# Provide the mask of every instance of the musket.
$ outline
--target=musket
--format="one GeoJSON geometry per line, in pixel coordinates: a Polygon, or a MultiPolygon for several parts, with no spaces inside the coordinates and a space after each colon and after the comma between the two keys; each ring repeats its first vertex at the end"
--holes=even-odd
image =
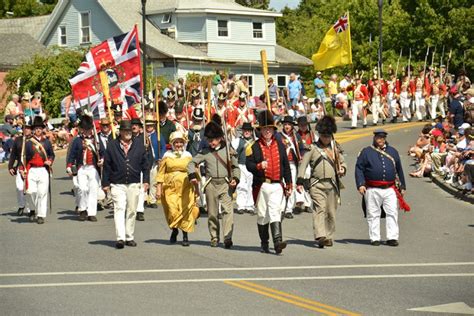
{"type": "Polygon", "coordinates": [[[337,149],[336,142],[333,135],[331,142],[331,144],[334,156],[335,171],[336,183],[335,183],[337,191],[339,196],[338,199],[340,205],[341,203],[341,198],[340,189],[341,191],[339,175],[340,166],[341,168],[337,149]]]}
{"type": "Polygon", "coordinates": [[[442,48],[442,53],[440,59],[440,64],[439,67],[440,65],[440,69],[443,64],[443,61],[445,49],[445,48],[444,44],[442,48]]]}
{"type": "Polygon", "coordinates": [[[395,80],[397,80],[398,76],[398,72],[400,60],[402,56],[403,48],[401,48],[400,51],[399,57],[397,61],[397,63],[395,75],[395,80]]]}
{"type": "Polygon", "coordinates": [[[372,69],[371,58],[371,54],[372,48],[371,50],[372,43],[372,39],[371,34],[372,36],[371,32],[369,35],[369,69],[372,69]]]}
{"type": "Polygon", "coordinates": [[[230,153],[230,143],[227,131],[227,126],[226,117],[227,111],[225,111],[222,118],[222,126],[224,133],[225,144],[226,156],[227,163],[226,165],[228,174],[228,178],[227,180],[229,184],[232,180],[232,163],[230,153]]]}
{"type": "MultiPolygon", "coordinates": [[[[208,78],[207,87],[207,94],[208,92],[207,104],[208,122],[212,121],[211,120],[211,87],[212,83],[211,81],[211,77],[208,78]]],[[[204,94],[203,92],[202,94],[204,94]]]]}
{"type": "MultiPolygon", "coordinates": [[[[452,54],[452,50],[451,48],[448,56],[448,60],[447,63],[445,76],[447,76],[449,72],[448,73],[449,69],[449,65],[451,58],[452,54]]],[[[449,84],[451,84],[450,82],[449,84]]]]}
{"type": "Polygon", "coordinates": [[[432,54],[431,66],[430,73],[430,82],[433,83],[434,79],[432,73],[434,73],[434,69],[433,68],[434,64],[434,60],[436,52],[436,45],[432,54]]]}
{"type": "Polygon", "coordinates": [[[429,53],[430,48],[428,45],[427,51],[425,57],[423,70],[424,76],[423,80],[425,79],[426,75],[426,70],[427,60],[429,53]]]}
{"type": "Polygon", "coordinates": [[[409,48],[409,54],[408,63],[408,67],[407,72],[409,82],[411,78],[411,48],[409,48]]]}

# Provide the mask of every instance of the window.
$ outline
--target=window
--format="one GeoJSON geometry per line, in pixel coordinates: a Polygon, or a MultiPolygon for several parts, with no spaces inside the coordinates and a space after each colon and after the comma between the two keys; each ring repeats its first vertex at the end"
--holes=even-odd
{"type": "Polygon", "coordinates": [[[166,13],[163,15],[162,22],[162,23],[167,24],[165,23],[170,23],[171,21],[171,15],[170,13],[166,13]]]}
{"type": "Polygon", "coordinates": [[[248,85],[249,92],[249,96],[253,96],[253,85],[254,87],[253,82],[254,77],[253,75],[245,74],[247,75],[243,75],[246,77],[248,85]]]}
{"type": "Polygon", "coordinates": [[[80,14],[80,30],[81,38],[80,42],[81,44],[86,43],[90,43],[91,41],[90,18],[90,12],[83,12],[81,13],[80,14]]]}
{"type": "Polygon", "coordinates": [[[259,39],[263,38],[263,24],[260,22],[253,22],[253,38],[259,39]]]}
{"type": "Polygon", "coordinates": [[[284,75],[277,75],[277,84],[278,88],[286,88],[287,83],[286,76],[284,75]]]}
{"type": "Polygon", "coordinates": [[[59,26],[58,32],[58,36],[59,46],[67,46],[67,39],[66,30],[66,26],[59,26]]]}
{"type": "Polygon", "coordinates": [[[227,20],[218,20],[218,37],[229,37],[228,22],[227,20]]]}

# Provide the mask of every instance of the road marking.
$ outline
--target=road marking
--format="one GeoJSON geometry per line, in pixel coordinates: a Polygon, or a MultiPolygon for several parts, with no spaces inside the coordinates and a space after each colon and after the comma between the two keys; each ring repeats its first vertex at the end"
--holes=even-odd
{"type": "Polygon", "coordinates": [[[459,314],[463,314],[474,315],[474,308],[471,308],[470,306],[463,302],[455,302],[457,303],[453,303],[431,306],[423,307],[408,309],[410,311],[430,312],[435,313],[442,313],[446,314],[448,313],[459,314]]]}
{"type": "Polygon", "coordinates": [[[199,279],[181,279],[159,280],[135,280],[127,281],[123,280],[117,281],[105,281],[83,282],[32,283],[28,284],[1,284],[0,289],[5,288],[24,288],[47,287],[89,286],[100,285],[129,285],[152,284],[186,283],[203,283],[214,282],[237,281],[290,281],[313,280],[339,280],[362,279],[379,279],[402,278],[428,278],[451,277],[474,277],[474,273],[444,273],[439,274],[400,274],[378,275],[350,275],[328,276],[313,276],[291,277],[266,277],[244,278],[225,278],[199,279]]]}
{"type": "Polygon", "coordinates": [[[264,291],[247,286],[236,281],[224,281],[224,283],[252,292],[272,298],[287,303],[306,309],[318,312],[324,314],[324,315],[337,316],[337,314],[310,304],[303,303],[296,300],[286,298],[281,295],[277,295],[273,294],[268,291],[264,291]]]}
{"type": "Polygon", "coordinates": [[[325,304],[319,302],[294,295],[284,292],[258,284],[247,281],[239,281],[248,286],[256,288],[265,291],[278,295],[282,296],[299,301],[312,305],[318,306],[333,312],[345,314],[351,316],[358,316],[361,314],[356,313],[340,308],[325,304]]]}
{"type": "MultiPolygon", "coordinates": [[[[363,131],[364,132],[351,134],[350,132],[346,132],[335,134],[336,141],[337,139],[339,143],[346,143],[364,137],[373,135],[373,131],[371,130],[365,130],[363,131]]],[[[394,131],[402,129],[407,129],[412,127],[421,126],[425,124],[426,123],[413,123],[409,124],[404,124],[391,127],[385,129],[387,132],[394,131]]]]}
{"type": "Polygon", "coordinates": [[[374,130],[382,128],[386,130],[387,131],[413,127],[420,126],[427,124],[426,122],[409,122],[411,123],[407,123],[392,125],[380,126],[376,126],[360,129],[353,129],[337,133],[336,136],[341,135],[348,135],[365,134],[368,132],[372,134],[374,130]]]}
{"type": "Polygon", "coordinates": [[[348,269],[371,268],[387,268],[410,267],[428,267],[451,266],[473,266],[474,262],[442,262],[440,263],[411,263],[389,264],[367,264],[345,265],[330,265],[308,266],[284,266],[262,267],[239,267],[217,268],[195,268],[173,269],[159,269],[137,270],[114,270],[92,271],[78,271],[56,272],[41,272],[19,273],[6,273],[0,274],[0,277],[14,277],[37,276],[77,275],[117,274],[129,274],[152,273],[170,273],[193,272],[211,272],[254,271],[277,270],[296,270],[329,269],[348,269]]]}

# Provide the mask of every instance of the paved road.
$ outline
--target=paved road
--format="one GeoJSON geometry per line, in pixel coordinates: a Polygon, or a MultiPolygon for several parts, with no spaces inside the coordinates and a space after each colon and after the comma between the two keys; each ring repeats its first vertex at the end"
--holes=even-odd
{"type": "MultiPolygon", "coordinates": [[[[303,214],[284,222],[283,231],[289,245],[282,256],[260,254],[256,218],[248,215],[235,215],[234,249],[210,248],[205,217],[200,219],[195,233],[190,235],[191,248],[168,244],[169,233],[161,209],[147,210],[145,222],[138,222],[136,229],[137,248],[114,249],[114,222],[108,210],[99,212],[98,223],[79,222],[73,211],[73,197],[69,194],[71,182],[61,169],[65,158],[58,158],[53,189],[53,212],[43,225],[29,223],[25,217],[17,217],[13,181],[4,168],[0,170],[0,291],[0,310],[7,315],[46,314],[92,314],[96,315],[123,314],[247,314],[301,315],[312,313],[324,315],[415,315],[424,313],[408,310],[414,308],[457,303],[443,308],[474,314],[470,306],[474,307],[474,256],[473,251],[474,213],[471,205],[453,198],[426,179],[408,179],[407,199],[412,206],[412,212],[400,215],[401,234],[399,247],[373,247],[368,244],[367,226],[360,209],[360,197],[355,189],[353,176],[355,160],[360,149],[370,143],[372,128],[350,131],[345,123],[341,123],[338,138],[343,144],[349,168],[338,216],[335,247],[328,249],[318,249],[313,246],[311,214],[303,214]]],[[[400,151],[406,173],[413,167],[405,149],[415,140],[421,124],[387,125],[389,132],[388,141],[400,151]]]]}

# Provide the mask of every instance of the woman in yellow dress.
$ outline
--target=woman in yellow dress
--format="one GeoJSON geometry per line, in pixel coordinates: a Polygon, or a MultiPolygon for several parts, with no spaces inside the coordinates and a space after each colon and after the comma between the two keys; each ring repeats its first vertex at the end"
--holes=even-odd
{"type": "Polygon", "coordinates": [[[192,160],[191,154],[185,150],[186,136],[181,131],[176,131],[171,134],[169,139],[172,149],[166,152],[162,159],[157,176],[157,184],[156,197],[161,201],[169,227],[173,230],[170,239],[170,243],[176,243],[179,230],[183,231],[183,239],[182,246],[189,246],[188,233],[194,231],[194,227],[195,221],[199,214],[199,210],[196,202],[195,191],[188,178],[187,167],[188,163],[192,160]]]}

